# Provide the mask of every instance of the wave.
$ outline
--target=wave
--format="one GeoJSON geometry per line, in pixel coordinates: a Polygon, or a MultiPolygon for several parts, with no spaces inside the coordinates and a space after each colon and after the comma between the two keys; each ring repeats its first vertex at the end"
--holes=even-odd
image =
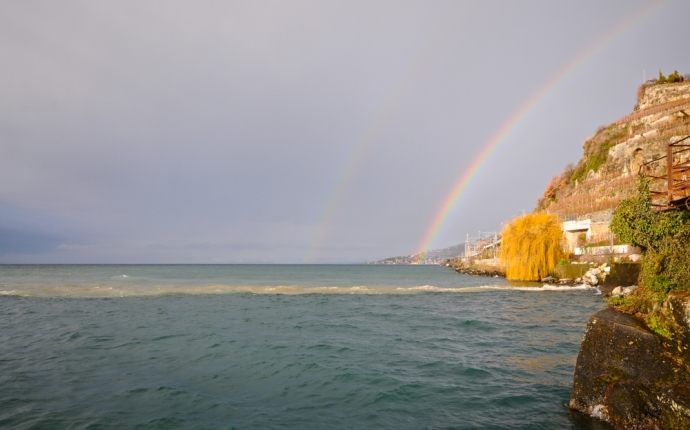
{"type": "Polygon", "coordinates": [[[508,284],[461,287],[439,287],[431,285],[411,286],[306,286],[300,285],[256,286],[208,285],[202,286],[161,285],[135,286],[97,286],[47,285],[22,286],[6,291],[0,291],[0,296],[41,297],[109,298],[114,297],[158,296],[178,294],[193,295],[220,294],[230,294],[235,293],[265,295],[346,294],[392,295],[435,293],[471,293],[496,291],[509,292],[519,291],[524,292],[557,292],[590,291],[600,294],[599,289],[588,285],[562,286],[545,285],[539,286],[518,286],[508,284]]]}

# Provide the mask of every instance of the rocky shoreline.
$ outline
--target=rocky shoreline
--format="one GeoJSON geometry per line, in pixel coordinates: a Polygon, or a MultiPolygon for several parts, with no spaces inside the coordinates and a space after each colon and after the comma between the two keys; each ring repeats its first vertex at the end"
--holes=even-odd
{"type": "Polygon", "coordinates": [[[458,273],[474,276],[500,277],[505,277],[505,273],[496,268],[482,268],[474,266],[457,266],[452,268],[458,273]]]}
{"type": "MultiPolygon", "coordinates": [[[[627,295],[637,287],[635,286],[626,285],[621,277],[616,274],[616,266],[605,263],[598,266],[582,266],[586,271],[580,276],[573,278],[551,276],[541,279],[541,282],[547,285],[570,286],[574,286],[585,285],[599,288],[605,295],[610,294],[615,290],[614,294],[621,295],[627,295]]],[[[505,271],[495,266],[477,265],[474,264],[468,265],[460,263],[446,263],[444,266],[448,267],[461,274],[475,276],[498,277],[506,277],[505,271]]]]}

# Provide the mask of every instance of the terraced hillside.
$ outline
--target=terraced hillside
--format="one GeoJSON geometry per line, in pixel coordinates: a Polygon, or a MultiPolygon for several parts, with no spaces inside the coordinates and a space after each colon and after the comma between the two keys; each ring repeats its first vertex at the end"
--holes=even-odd
{"type": "MultiPolygon", "coordinates": [[[[608,223],[613,210],[621,200],[630,196],[636,189],[636,178],[641,165],[666,155],[668,144],[673,143],[690,134],[690,82],[686,81],[681,83],[649,84],[641,86],[638,92],[638,102],[632,113],[605,127],[601,127],[595,135],[584,141],[584,157],[575,165],[568,165],[562,174],[553,178],[537,203],[537,208],[557,214],[565,220],[575,221],[588,219],[592,221],[591,236],[608,236],[608,223]]],[[[588,236],[588,242],[595,242],[598,238],[588,236]]]]}

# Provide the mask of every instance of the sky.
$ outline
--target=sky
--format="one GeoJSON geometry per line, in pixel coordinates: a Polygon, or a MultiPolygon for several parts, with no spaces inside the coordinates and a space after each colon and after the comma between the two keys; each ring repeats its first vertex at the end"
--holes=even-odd
{"type": "Polygon", "coordinates": [[[64,1],[0,1],[0,263],[356,263],[417,252],[453,187],[499,130],[520,112],[520,117],[482,163],[429,246],[436,249],[462,243],[467,234],[500,229],[512,217],[533,209],[550,178],[581,157],[583,141],[598,128],[632,112],[642,79],[673,71],[690,74],[687,25],[690,3],[682,1],[370,1],[64,1]]]}

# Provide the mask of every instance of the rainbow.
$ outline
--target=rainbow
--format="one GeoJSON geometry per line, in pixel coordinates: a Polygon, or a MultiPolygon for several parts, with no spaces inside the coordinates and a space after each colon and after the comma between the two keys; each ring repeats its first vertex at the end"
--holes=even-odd
{"type": "Polygon", "coordinates": [[[661,6],[665,2],[657,2],[645,7],[617,26],[594,44],[584,50],[574,57],[508,118],[488,141],[457,180],[446,197],[433,218],[418,248],[418,262],[422,260],[446,225],[452,213],[454,213],[463,194],[473,182],[477,173],[499,146],[539,103],[543,100],[561,83],[571,74],[619,36],[661,6]]]}
{"type": "Polygon", "coordinates": [[[367,151],[375,142],[396,110],[403,102],[407,95],[414,86],[432,66],[434,57],[441,56],[445,48],[451,43],[452,39],[444,36],[440,27],[429,43],[430,48],[422,50],[420,56],[403,72],[399,76],[389,90],[384,94],[366,128],[355,144],[353,149],[342,165],[320,213],[316,226],[311,236],[303,262],[313,264],[337,212],[338,204],[345,194],[351,181],[367,151]],[[443,43],[433,43],[439,40],[443,43]]]}
{"type": "Polygon", "coordinates": [[[356,167],[364,157],[367,151],[376,140],[391,116],[406,94],[412,82],[409,76],[403,76],[399,80],[384,97],[364,132],[357,142],[353,150],[342,166],[335,182],[324,205],[313,233],[304,259],[304,263],[313,263],[315,259],[315,253],[319,250],[330,225],[326,220],[333,220],[338,204],[356,171],[356,167]]]}

